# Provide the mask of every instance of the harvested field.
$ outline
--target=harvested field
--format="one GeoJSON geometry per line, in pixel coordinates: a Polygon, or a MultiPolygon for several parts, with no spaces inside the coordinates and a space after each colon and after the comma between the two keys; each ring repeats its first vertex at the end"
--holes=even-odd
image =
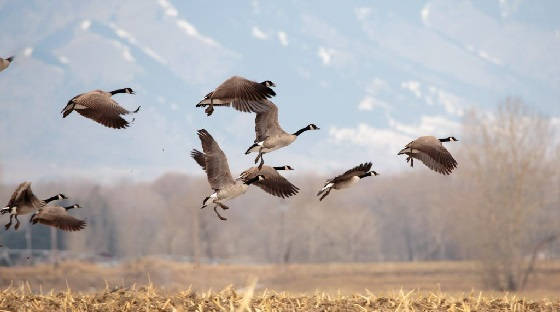
{"type": "Polygon", "coordinates": [[[9,311],[560,311],[560,300],[554,299],[529,300],[510,295],[496,297],[483,295],[482,293],[463,296],[451,296],[437,292],[433,293],[400,292],[385,296],[379,296],[371,292],[349,295],[331,295],[317,292],[309,295],[293,295],[268,291],[254,293],[254,283],[241,293],[230,287],[218,292],[205,292],[197,293],[190,290],[169,294],[160,291],[151,285],[140,287],[108,289],[94,294],[77,294],[69,290],[64,292],[44,294],[32,294],[25,286],[18,289],[10,288],[3,291],[0,297],[0,308],[9,311]]]}

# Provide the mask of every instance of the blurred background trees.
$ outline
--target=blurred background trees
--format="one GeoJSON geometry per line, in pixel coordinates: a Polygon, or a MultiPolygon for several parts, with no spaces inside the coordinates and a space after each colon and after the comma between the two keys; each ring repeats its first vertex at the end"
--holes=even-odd
{"type": "MultiPolygon", "coordinates": [[[[321,203],[314,195],[326,177],[298,174],[296,170],[285,174],[302,190],[297,196],[283,201],[252,187],[246,196],[236,199],[226,213],[230,221],[224,222],[218,220],[211,209],[200,210],[201,200],[210,192],[205,178],[173,173],[164,174],[153,182],[136,182],[122,181],[109,185],[100,185],[93,181],[80,180],[32,183],[34,191],[41,197],[62,191],[71,197],[65,204],[78,203],[84,207],[71,212],[88,222],[87,230],[76,233],[57,232],[57,248],[72,251],[72,257],[95,260],[132,258],[153,255],[197,262],[231,262],[254,263],[405,261],[449,260],[476,260],[481,264],[482,276],[490,288],[511,290],[523,288],[537,259],[560,257],[560,249],[557,241],[560,216],[560,175],[558,163],[560,159],[560,135],[549,119],[530,110],[519,99],[508,99],[494,112],[470,111],[463,120],[463,132],[455,134],[461,141],[447,146],[459,161],[459,168],[450,176],[441,176],[421,166],[395,174],[384,174],[343,192],[336,192],[321,203]]],[[[24,249],[31,244],[34,249],[51,249],[49,228],[34,225],[29,232],[30,243],[25,241],[26,221],[23,230],[2,232],[1,242],[10,249],[24,249]]],[[[6,202],[16,185],[0,185],[0,197],[6,202]]]]}

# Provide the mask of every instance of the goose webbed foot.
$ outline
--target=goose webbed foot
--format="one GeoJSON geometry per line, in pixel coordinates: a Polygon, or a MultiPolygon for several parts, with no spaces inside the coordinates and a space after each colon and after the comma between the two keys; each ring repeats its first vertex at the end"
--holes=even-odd
{"type": "Polygon", "coordinates": [[[218,217],[219,219],[224,221],[228,219],[224,217],[218,212],[217,207],[219,206],[214,206],[213,211],[214,209],[214,211],[218,217]]]}
{"type": "Polygon", "coordinates": [[[321,202],[324,198],[330,194],[331,189],[328,189],[320,198],[320,200],[321,202]]]}
{"type": "Polygon", "coordinates": [[[207,115],[208,116],[212,115],[212,114],[214,110],[213,105],[211,104],[209,104],[207,108],[206,107],[205,112],[207,115]]]}
{"type": "Polygon", "coordinates": [[[202,209],[206,207],[207,207],[206,201],[207,202],[210,198],[209,196],[207,197],[203,200],[202,205],[200,209],[202,209]]]}

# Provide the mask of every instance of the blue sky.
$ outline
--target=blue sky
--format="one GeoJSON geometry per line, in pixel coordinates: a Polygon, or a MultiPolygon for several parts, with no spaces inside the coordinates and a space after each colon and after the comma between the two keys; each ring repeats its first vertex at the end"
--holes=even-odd
{"type": "Polygon", "coordinates": [[[407,168],[404,160],[395,156],[400,147],[419,135],[456,136],[463,113],[471,107],[488,110],[508,96],[516,96],[560,125],[560,21],[555,15],[560,9],[559,1],[534,2],[515,0],[487,1],[238,1],[223,2],[154,0],[122,1],[0,1],[1,55],[5,57],[15,54],[17,58],[11,67],[0,74],[0,128],[2,179],[6,181],[37,180],[83,177],[108,182],[123,179],[146,180],[169,171],[202,174],[188,155],[188,150],[200,146],[194,131],[204,127],[213,134],[227,154],[234,174],[251,165],[253,157],[242,154],[254,139],[253,115],[219,107],[210,119],[194,106],[205,94],[231,75],[241,75],[257,81],[272,80],[277,84],[275,102],[279,107],[281,124],[290,133],[312,122],[321,127],[321,131],[305,133],[292,146],[265,156],[268,164],[289,164],[302,171],[323,173],[372,160],[377,171],[390,173],[407,168]],[[63,120],[59,112],[69,99],[79,93],[95,89],[112,90],[131,86],[138,94],[116,96],[117,101],[127,108],[143,105],[132,127],[122,131],[109,129],[75,114],[63,120]]]}

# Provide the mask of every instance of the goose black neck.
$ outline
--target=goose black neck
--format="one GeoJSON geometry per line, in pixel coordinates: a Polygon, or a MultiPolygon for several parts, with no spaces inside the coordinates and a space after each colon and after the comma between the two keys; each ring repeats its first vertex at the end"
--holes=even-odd
{"type": "Polygon", "coordinates": [[[118,89],[110,92],[111,94],[112,95],[120,93],[126,93],[126,88],[121,88],[123,89],[118,89]]]}
{"type": "Polygon", "coordinates": [[[246,181],[245,184],[248,185],[249,185],[253,183],[258,181],[259,180],[259,176],[255,177],[246,181]]]}
{"type": "Polygon", "coordinates": [[[50,197],[44,200],[45,203],[48,203],[52,201],[59,200],[60,195],[57,195],[50,197]]]}
{"type": "Polygon", "coordinates": [[[284,166],[281,166],[277,167],[273,167],[274,169],[278,171],[281,170],[286,170],[286,167],[284,166]]]}
{"type": "Polygon", "coordinates": [[[451,141],[451,138],[449,137],[447,138],[439,139],[440,142],[447,142],[451,141]]]}
{"type": "Polygon", "coordinates": [[[304,132],[311,129],[307,128],[309,127],[304,127],[306,128],[303,128],[299,130],[294,133],[293,134],[293,135],[298,136],[304,132]]]}
{"type": "Polygon", "coordinates": [[[72,206],[63,207],[66,209],[64,210],[69,210],[75,208],[72,204],[72,206]]]}

